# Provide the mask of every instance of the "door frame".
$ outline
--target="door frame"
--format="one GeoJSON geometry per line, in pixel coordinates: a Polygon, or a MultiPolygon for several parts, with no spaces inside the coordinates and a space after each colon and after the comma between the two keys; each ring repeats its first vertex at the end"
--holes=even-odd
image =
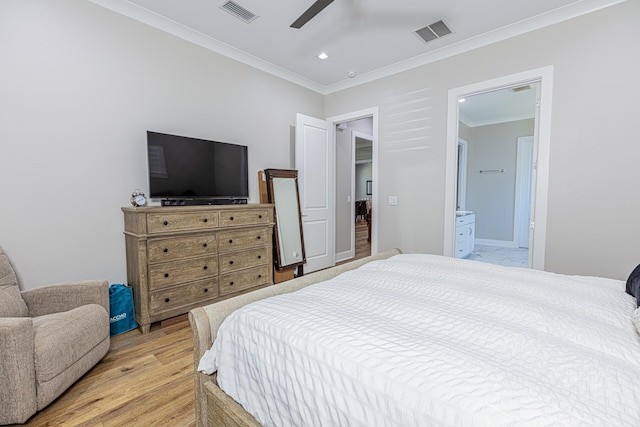
{"type": "Polygon", "coordinates": [[[530,256],[529,265],[535,269],[544,270],[546,242],[548,185],[553,75],[553,66],[547,66],[448,90],[447,136],[445,178],[444,229],[443,254],[450,257],[454,256],[455,240],[455,220],[457,173],[457,157],[459,118],[459,99],[470,96],[516,85],[538,82],[540,86],[540,97],[537,103],[537,115],[536,131],[537,137],[534,141],[534,160],[535,164],[532,191],[533,210],[531,222],[533,227],[529,250],[530,256]]]}
{"type": "Polygon", "coordinates": [[[458,137],[458,153],[463,153],[462,159],[458,159],[456,201],[456,208],[460,210],[466,210],[466,201],[467,179],[468,151],[468,142],[462,138],[458,137]],[[462,168],[458,167],[462,165],[462,168]]]}
{"type": "MultiPolygon", "coordinates": [[[[378,106],[369,108],[326,118],[325,120],[333,124],[334,128],[334,132],[336,132],[335,128],[337,124],[356,120],[368,117],[372,117],[372,173],[373,189],[372,194],[372,212],[373,212],[371,228],[371,255],[378,254],[378,226],[379,222],[378,195],[378,134],[379,112],[378,106]]],[[[335,163],[335,150],[334,152],[334,165],[335,163]]],[[[353,169],[355,170],[355,157],[353,169]]],[[[355,223],[353,229],[355,234],[355,223]]],[[[356,201],[352,197],[352,202],[356,201]]]]}

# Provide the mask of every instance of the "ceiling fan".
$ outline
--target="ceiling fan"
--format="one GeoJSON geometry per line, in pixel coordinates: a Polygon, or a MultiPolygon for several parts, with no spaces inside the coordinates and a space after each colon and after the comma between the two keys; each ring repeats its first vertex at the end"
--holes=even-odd
{"type": "Polygon", "coordinates": [[[316,0],[301,16],[290,25],[291,28],[299,29],[318,14],[325,8],[335,0],[316,0]]]}

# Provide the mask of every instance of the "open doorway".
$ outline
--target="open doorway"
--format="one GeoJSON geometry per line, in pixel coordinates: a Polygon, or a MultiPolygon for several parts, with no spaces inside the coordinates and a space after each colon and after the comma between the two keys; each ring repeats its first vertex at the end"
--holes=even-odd
{"type": "Polygon", "coordinates": [[[493,264],[520,267],[529,267],[529,231],[534,130],[536,126],[537,81],[467,96],[459,99],[457,198],[456,223],[456,256],[493,264]]]}
{"type": "MultiPolygon", "coordinates": [[[[298,171],[301,212],[307,262],[305,266],[305,273],[311,272],[330,267],[336,264],[336,237],[338,230],[336,226],[336,206],[338,202],[348,204],[350,210],[355,198],[354,192],[347,203],[347,197],[336,199],[336,126],[342,123],[368,118],[372,121],[371,132],[372,154],[371,169],[372,177],[370,187],[372,200],[371,207],[373,215],[370,221],[370,250],[372,255],[378,254],[377,239],[378,232],[377,221],[377,165],[378,107],[366,109],[331,117],[324,120],[301,114],[296,114],[296,121],[294,147],[295,167],[298,171]]],[[[356,212],[352,212],[348,215],[349,221],[353,221],[356,212]]],[[[356,188],[353,183],[350,188],[356,188]]]]}
{"type": "Polygon", "coordinates": [[[371,237],[373,213],[373,116],[340,123],[336,125],[336,236],[335,240],[336,250],[336,262],[363,258],[371,254],[371,237]]]}
{"type": "MultiPolygon", "coordinates": [[[[449,90],[448,99],[447,142],[445,184],[445,201],[443,255],[448,256],[455,256],[457,213],[457,176],[459,125],[459,107],[461,99],[507,88],[514,88],[533,83],[537,83],[536,114],[534,122],[533,166],[531,172],[531,201],[529,229],[528,267],[544,271],[544,264],[546,241],[547,205],[549,165],[550,132],[553,78],[553,66],[548,66],[449,90]]],[[[492,166],[482,170],[486,177],[503,174],[501,166],[492,166]]]]}

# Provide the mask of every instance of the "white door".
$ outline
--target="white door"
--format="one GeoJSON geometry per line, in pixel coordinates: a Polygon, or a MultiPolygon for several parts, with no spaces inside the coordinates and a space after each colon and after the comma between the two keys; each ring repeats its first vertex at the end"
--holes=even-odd
{"type": "Polygon", "coordinates": [[[332,124],[323,120],[303,115],[297,114],[296,123],[295,164],[298,171],[298,176],[305,251],[307,262],[303,268],[305,273],[311,272],[330,267],[335,266],[334,218],[335,183],[334,178],[335,134],[332,124]]]}
{"type": "Polygon", "coordinates": [[[518,137],[517,142],[516,184],[516,216],[515,220],[516,234],[516,242],[520,248],[529,248],[531,213],[531,192],[534,136],[528,136],[526,137],[518,137]]]}

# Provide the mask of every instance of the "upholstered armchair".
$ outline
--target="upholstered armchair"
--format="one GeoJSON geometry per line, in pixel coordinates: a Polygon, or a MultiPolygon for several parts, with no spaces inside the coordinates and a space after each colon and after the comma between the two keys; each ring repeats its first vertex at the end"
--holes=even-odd
{"type": "Polygon", "coordinates": [[[60,284],[24,291],[19,290],[15,273],[4,252],[0,250],[0,424],[22,423],[54,400],[98,362],[109,350],[109,286],[107,281],[89,281],[60,284]]]}

